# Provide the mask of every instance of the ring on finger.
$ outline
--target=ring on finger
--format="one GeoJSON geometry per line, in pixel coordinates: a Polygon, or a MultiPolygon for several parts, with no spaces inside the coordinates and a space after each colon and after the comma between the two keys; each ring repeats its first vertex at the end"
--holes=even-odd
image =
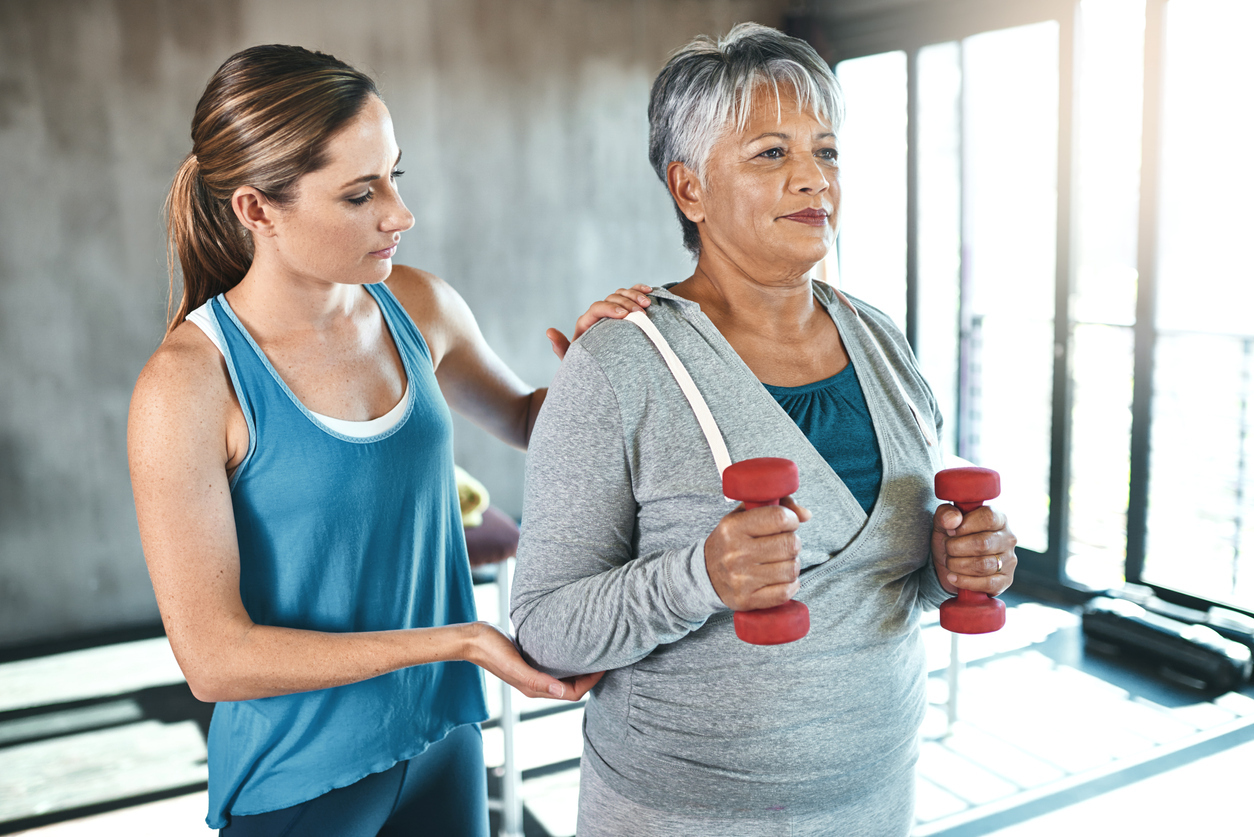
{"type": "Polygon", "coordinates": [[[1001,557],[997,557],[997,572],[1000,573],[1003,565],[1003,561],[1001,557]]]}

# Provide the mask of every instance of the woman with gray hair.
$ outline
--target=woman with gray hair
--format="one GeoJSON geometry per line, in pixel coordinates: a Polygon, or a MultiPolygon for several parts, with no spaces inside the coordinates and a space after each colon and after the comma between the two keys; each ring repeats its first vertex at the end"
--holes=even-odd
{"type": "Polygon", "coordinates": [[[511,609],[520,646],[539,667],[559,677],[606,670],[585,708],[579,835],[905,835],[911,828],[918,729],[925,709],[925,665],[918,618],[960,587],[996,595],[1009,587],[1015,567],[1014,538],[1001,514],[986,506],[968,514],[934,500],[930,482],[941,465],[940,414],[902,335],[883,313],[810,277],[834,241],[839,202],[836,137],[842,104],[832,71],[807,44],[763,26],[742,23],[718,42],[700,37],[675,54],[654,83],[649,109],[651,162],[673,197],[696,267],[689,278],[654,292],[646,315],[597,324],[570,348],[538,419],[529,452],[523,533],[511,609]],[[730,510],[719,479],[725,462],[761,456],[788,457],[800,467],[800,490],[780,506],[730,510]],[[798,642],[767,647],[740,642],[733,631],[732,612],[780,605],[795,597],[810,606],[811,631],[798,642]],[[645,329],[654,330],[687,370],[698,396],[686,396],[645,329]]]}

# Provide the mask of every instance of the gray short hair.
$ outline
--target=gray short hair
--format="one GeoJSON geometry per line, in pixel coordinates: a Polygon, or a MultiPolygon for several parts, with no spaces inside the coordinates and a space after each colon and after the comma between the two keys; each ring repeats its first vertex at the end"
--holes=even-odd
{"type": "MultiPolygon", "coordinates": [[[[674,53],[653,83],[648,112],[650,125],[649,160],[660,179],[666,184],[667,168],[671,162],[681,162],[702,178],[713,145],[729,130],[742,130],[747,122],[753,95],[759,85],[770,83],[778,94],[781,81],[795,88],[800,106],[810,109],[837,131],[843,115],[843,99],[833,71],[807,42],[755,23],[740,23],[717,42],[707,36],[699,36],[674,53]]],[[[697,256],[701,250],[698,227],[677,208],[686,248],[697,256]]]]}

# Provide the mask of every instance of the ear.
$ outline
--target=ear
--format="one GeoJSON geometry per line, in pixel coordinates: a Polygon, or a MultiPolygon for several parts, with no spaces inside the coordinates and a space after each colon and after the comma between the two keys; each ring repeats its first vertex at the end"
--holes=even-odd
{"type": "Polygon", "coordinates": [[[705,219],[704,205],[704,191],[699,177],[686,164],[676,161],[669,164],[667,168],[667,187],[680,210],[691,222],[700,223],[705,219]]]}
{"type": "Polygon", "coordinates": [[[232,195],[231,206],[237,218],[243,226],[255,235],[271,236],[275,234],[274,226],[278,208],[261,192],[252,186],[240,186],[232,195]]]}

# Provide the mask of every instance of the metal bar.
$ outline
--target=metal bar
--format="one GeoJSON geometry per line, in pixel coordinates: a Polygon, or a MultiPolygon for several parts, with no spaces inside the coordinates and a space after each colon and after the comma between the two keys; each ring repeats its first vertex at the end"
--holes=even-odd
{"type": "Polygon", "coordinates": [[[960,655],[959,634],[955,632],[950,632],[950,660],[947,675],[947,723],[946,736],[952,735],[958,718],[958,697],[960,674],[962,665],[960,655]]]}
{"type": "MultiPolygon", "coordinates": [[[[501,684],[501,725],[504,741],[504,761],[501,782],[501,818],[500,837],[523,837],[523,807],[521,795],[521,775],[516,758],[515,743],[515,730],[519,721],[517,709],[513,705],[512,687],[502,679],[501,684]]],[[[509,614],[511,580],[514,558],[498,563],[497,581],[499,614],[498,623],[502,629],[512,636],[509,614]]]]}
{"type": "Polygon", "coordinates": [[[1143,110],[1137,268],[1138,286],[1134,332],[1134,384],[1132,410],[1129,495],[1127,521],[1127,552],[1125,560],[1125,578],[1131,582],[1141,582],[1146,557],[1155,342],[1157,337],[1156,326],[1158,197],[1160,182],[1160,136],[1162,120],[1164,18],[1167,0],[1146,0],[1143,110]]]}
{"type": "Polygon", "coordinates": [[[1077,51],[1075,42],[1080,3],[1076,0],[1068,13],[1059,16],[1057,190],[1053,384],[1051,428],[1051,452],[1049,486],[1050,508],[1045,566],[1041,568],[1050,582],[1063,582],[1069,549],[1070,440],[1071,433],[1072,381],[1070,364],[1072,331],[1071,308],[1076,233],[1072,208],[1075,175],[1074,158],[1075,138],[1074,115],[1077,51]]]}
{"type": "Polygon", "coordinates": [[[959,228],[958,348],[958,362],[955,433],[957,456],[975,462],[978,454],[976,417],[974,367],[978,360],[973,347],[974,322],[973,305],[974,282],[972,272],[971,245],[972,241],[970,168],[968,161],[967,126],[968,122],[966,84],[967,69],[965,42],[959,41],[959,70],[960,74],[958,110],[959,228]]]}
{"type": "Polygon", "coordinates": [[[918,73],[918,49],[911,48],[906,51],[908,84],[907,101],[907,121],[906,268],[906,339],[917,357],[920,351],[919,342],[920,294],[919,277],[919,165],[920,101],[918,73]]]}

